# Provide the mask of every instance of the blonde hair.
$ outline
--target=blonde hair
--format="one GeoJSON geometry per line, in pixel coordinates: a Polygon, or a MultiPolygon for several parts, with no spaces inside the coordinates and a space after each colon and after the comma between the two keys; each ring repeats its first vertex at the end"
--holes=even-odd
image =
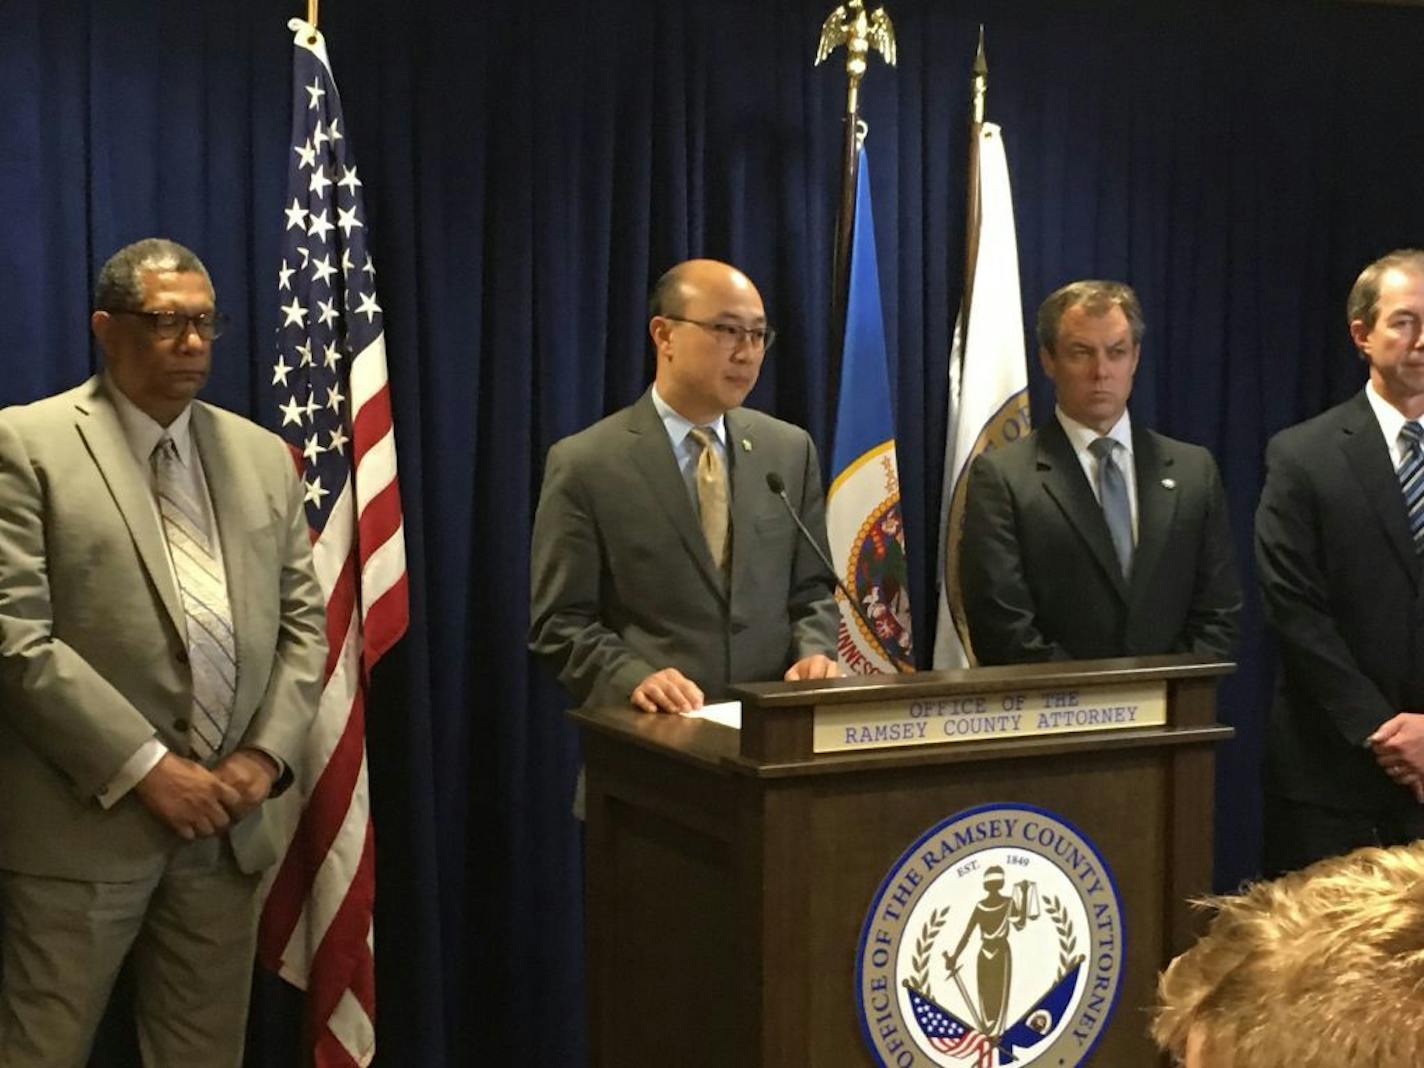
{"type": "Polygon", "coordinates": [[[1181,1062],[1189,1036],[1196,1032],[1210,1068],[1416,1068],[1424,1063],[1424,978],[1424,843],[1390,849],[1366,848],[1248,888],[1238,895],[1208,899],[1198,904],[1216,911],[1206,934],[1160,975],[1153,1038],[1181,1062]]]}

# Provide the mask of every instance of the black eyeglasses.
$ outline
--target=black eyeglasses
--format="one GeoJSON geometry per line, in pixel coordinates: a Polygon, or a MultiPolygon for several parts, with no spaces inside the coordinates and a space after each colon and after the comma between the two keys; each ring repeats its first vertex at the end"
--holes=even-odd
{"type": "Polygon", "coordinates": [[[698,326],[711,334],[723,351],[728,354],[734,353],[746,343],[755,351],[764,352],[772,346],[776,337],[776,332],[771,326],[745,327],[737,324],[713,321],[697,320],[668,315],[661,316],[669,320],[698,326]]]}
{"type": "Polygon", "coordinates": [[[173,339],[185,336],[191,327],[202,340],[212,340],[221,336],[229,321],[227,316],[215,311],[192,314],[170,310],[149,311],[120,309],[110,310],[110,314],[129,315],[146,319],[150,328],[155,335],[164,339],[173,339]]]}

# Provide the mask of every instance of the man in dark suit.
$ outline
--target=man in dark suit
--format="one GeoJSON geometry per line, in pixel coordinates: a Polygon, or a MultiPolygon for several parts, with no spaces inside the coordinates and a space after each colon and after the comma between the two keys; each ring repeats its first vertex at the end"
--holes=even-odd
{"type": "Polygon", "coordinates": [[[961,582],[973,653],[980,665],[1189,651],[1212,659],[1230,657],[1242,602],[1234,568],[1224,494],[1215,462],[1206,450],[1133,426],[1127,408],[1144,328],[1139,301],[1129,286],[1112,281],[1079,281],[1055,291],[1038,309],[1039,359],[1057,394],[1055,417],[1019,442],[982,454],[971,467],[964,519],[961,582]]]}
{"type": "Polygon", "coordinates": [[[139,1041],[145,1065],[241,1065],[262,871],[277,859],[279,847],[263,802],[289,784],[316,706],[325,658],[323,598],[314,577],[301,486],[281,439],[244,419],[194,399],[209,374],[212,342],[222,325],[207,272],[192,252],[168,240],[148,239],[116,252],[100,273],[90,325],[104,353],[104,374],[62,394],[0,412],[0,914],[0,1064],[7,1068],[83,1066],[115,977],[127,957],[134,973],[139,1041]]]}
{"type": "Polygon", "coordinates": [[[837,614],[830,579],[767,484],[767,474],[780,475],[789,496],[824,549],[824,499],[816,450],[804,430],[742,406],[773,338],[758,291],[744,274],[725,263],[695,259],[668,270],[652,291],[649,329],[657,358],[654,384],[639,401],[551,447],[533,530],[530,648],[549,662],[573,697],[584,705],[632,705],[649,713],[692,711],[734,682],[833,676],[837,614]]]}
{"type": "Polygon", "coordinates": [[[1280,669],[1267,736],[1266,868],[1275,874],[1364,845],[1394,845],[1424,837],[1424,625],[1420,552],[1424,544],[1423,463],[1419,442],[1424,411],[1424,251],[1403,249],[1366,266],[1349,294],[1347,316],[1352,339],[1369,368],[1368,385],[1351,399],[1274,437],[1268,446],[1266,480],[1256,517],[1256,555],[1267,620],[1278,642],[1280,669]]]}

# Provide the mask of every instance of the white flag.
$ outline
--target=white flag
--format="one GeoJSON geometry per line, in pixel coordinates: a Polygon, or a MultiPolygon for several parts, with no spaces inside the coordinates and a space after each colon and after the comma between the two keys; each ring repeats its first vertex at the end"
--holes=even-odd
{"type": "MultiPolygon", "coordinates": [[[[973,552],[973,546],[960,546],[969,465],[979,453],[1021,439],[1030,431],[1023,323],[1011,190],[1001,131],[997,125],[984,123],[979,134],[979,217],[972,222],[978,237],[970,308],[960,307],[950,359],[949,415],[946,442],[940,536],[940,591],[933,668],[961,668],[972,662],[958,581],[959,552],[973,552]]],[[[965,236],[972,244],[974,232],[965,236]]]]}

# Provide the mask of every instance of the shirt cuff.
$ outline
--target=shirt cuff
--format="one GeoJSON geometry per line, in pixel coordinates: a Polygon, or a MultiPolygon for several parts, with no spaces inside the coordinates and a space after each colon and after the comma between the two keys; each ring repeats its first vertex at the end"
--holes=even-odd
{"type": "Polygon", "coordinates": [[[102,807],[107,810],[133,789],[169,751],[156,736],[147,740],[121,767],[114,777],[97,791],[96,797],[102,807]]]}

